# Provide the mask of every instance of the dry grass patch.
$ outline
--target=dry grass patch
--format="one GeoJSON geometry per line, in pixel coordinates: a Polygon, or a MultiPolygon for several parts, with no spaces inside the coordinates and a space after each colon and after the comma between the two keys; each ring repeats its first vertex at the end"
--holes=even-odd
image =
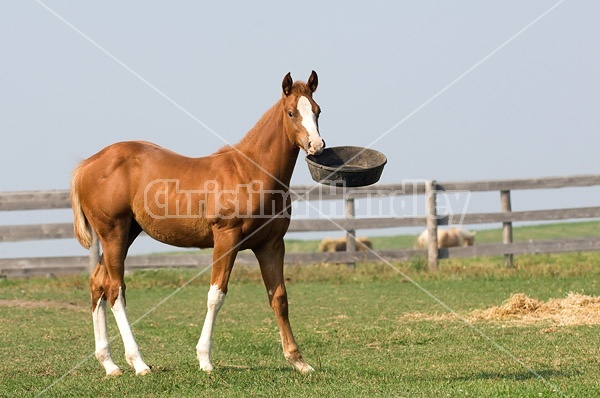
{"type": "Polygon", "coordinates": [[[470,318],[475,320],[514,321],[526,324],[531,324],[543,321],[550,321],[560,326],[595,325],[600,324],[600,297],[595,297],[577,293],[570,293],[564,298],[551,299],[545,302],[533,299],[522,293],[513,294],[513,295],[500,306],[495,306],[485,310],[475,310],[470,314],[470,318]]]}
{"type": "Polygon", "coordinates": [[[83,311],[90,312],[89,307],[79,303],[67,302],[61,302],[49,300],[42,301],[36,300],[14,299],[0,299],[0,308],[4,307],[11,308],[36,309],[65,309],[75,311],[83,311]]]}
{"type": "MultiPolygon", "coordinates": [[[[544,322],[549,322],[557,326],[600,325],[600,297],[592,296],[576,293],[570,293],[564,298],[551,299],[546,302],[531,298],[522,292],[513,295],[499,306],[494,306],[484,310],[479,309],[471,312],[461,319],[469,321],[486,321],[509,322],[514,324],[529,325],[544,322]]],[[[432,314],[414,312],[401,315],[402,320],[428,321],[436,321],[459,320],[460,316],[452,313],[432,314]]]]}

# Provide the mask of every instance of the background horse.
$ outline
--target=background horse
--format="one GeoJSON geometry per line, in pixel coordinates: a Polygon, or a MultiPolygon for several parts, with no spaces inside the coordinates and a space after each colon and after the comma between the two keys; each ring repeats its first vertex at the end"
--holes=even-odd
{"type": "MultiPolygon", "coordinates": [[[[326,238],[321,241],[317,249],[318,252],[335,252],[346,251],[347,241],[346,236],[341,238],[326,238]]],[[[369,238],[364,237],[356,237],[356,251],[367,251],[374,248],[372,242],[369,238]]]]}
{"type": "MultiPolygon", "coordinates": [[[[438,240],[437,238],[438,248],[444,248],[464,246],[473,246],[475,242],[476,231],[468,231],[458,228],[452,228],[448,230],[438,229],[437,232],[438,240]]],[[[429,235],[428,230],[424,230],[417,238],[417,247],[420,249],[426,248],[429,241],[429,235]]]]}
{"type": "Polygon", "coordinates": [[[283,273],[284,237],[289,225],[289,185],[300,148],[311,154],[319,154],[325,146],[318,129],[319,105],[311,98],[318,85],[318,75],[313,71],[307,83],[293,81],[289,73],[283,78],[281,99],[266,113],[238,144],[225,147],[210,156],[195,158],[185,157],[148,142],[120,142],[107,147],[83,162],[74,170],[71,183],[71,198],[75,221],[75,236],[84,247],[89,248],[92,240],[92,230],[97,234],[103,253],[93,272],[90,282],[95,342],[95,354],[109,375],[120,375],[121,371],[111,358],[106,320],[106,301],[110,304],[124,344],[126,360],[139,375],[148,373],[150,369],[143,360],[127,319],[125,308],[124,262],[128,249],[142,230],[158,241],[181,247],[214,248],[206,317],[196,349],[201,369],[210,372],[213,368],[210,360],[211,338],[216,317],[227,293],[228,281],[238,250],[252,249],[258,260],[270,303],[277,320],[285,358],[299,371],[308,372],[314,369],[303,360],[294,338],[288,317],[288,303],[283,273]]]}

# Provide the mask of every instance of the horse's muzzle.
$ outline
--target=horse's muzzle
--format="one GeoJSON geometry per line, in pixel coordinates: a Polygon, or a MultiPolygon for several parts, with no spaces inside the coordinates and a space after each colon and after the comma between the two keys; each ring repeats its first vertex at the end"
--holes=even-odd
{"type": "Polygon", "coordinates": [[[325,141],[322,139],[317,140],[309,141],[308,144],[307,154],[310,155],[320,155],[325,147],[325,141]]]}

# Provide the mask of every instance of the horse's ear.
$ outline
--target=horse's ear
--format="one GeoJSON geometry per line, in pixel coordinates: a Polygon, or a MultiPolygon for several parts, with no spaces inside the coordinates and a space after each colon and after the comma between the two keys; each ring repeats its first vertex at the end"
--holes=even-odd
{"type": "Polygon", "coordinates": [[[318,78],[317,74],[313,69],[312,72],[310,76],[307,84],[309,88],[313,94],[316,90],[318,85],[318,78]]]}
{"type": "Polygon", "coordinates": [[[282,85],[283,93],[287,96],[291,93],[292,89],[293,82],[290,71],[285,76],[282,82],[282,85]]]}

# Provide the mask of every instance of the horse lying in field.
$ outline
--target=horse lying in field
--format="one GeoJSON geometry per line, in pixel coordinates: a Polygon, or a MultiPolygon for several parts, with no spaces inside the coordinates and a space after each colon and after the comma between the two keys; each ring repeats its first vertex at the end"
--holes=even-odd
{"type": "MultiPolygon", "coordinates": [[[[289,72],[283,79],[281,97],[262,117],[238,144],[224,147],[212,155],[194,158],[185,157],[151,143],[138,141],[116,143],[107,147],[81,163],[73,172],[71,183],[71,201],[74,214],[75,235],[83,247],[90,248],[94,231],[104,252],[90,277],[91,305],[95,339],[95,354],[108,375],[120,375],[121,371],[111,357],[106,318],[106,304],[110,305],[124,344],[126,360],[139,376],[151,371],[143,360],[126,315],[125,302],[124,263],[129,247],[142,231],[158,241],[179,247],[214,248],[206,315],[196,350],[200,368],[206,372],[214,369],[210,359],[212,333],[216,318],[226,296],[230,274],[238,251],[250,248],[257,257],[270,304],[277,320],[284,356],[299,372],[309,372],[314,369],[304,361],[293,335],[288,316],[288,302],[283,270],[285,246],[283,239],[290,223],[290,199],[289,186],[300,148],[310,155],[319,155],[325,146],[318,129],[319,106],[312,98],[318,84],[317,74],[313,71],[307,82],[293,82],[289,72]]],[[[203,143],[200,139],[191,142],[203,143]]]]}
{"type": "MultiPolygon", "coordinates": [[[[458,228],[452,228],[448,230],[437,229],[438,237],[438,248],[444,248],[466,246],[474,246],[476,231],[468,231],[458,228]]],[[[428,230],[424,230],[417,238],[417,247],[420,249],[427,248],[429,240],[429,235],[428,230]]]]}
{"type": "MultiPolygon", "coordinates": [[[[331,238],[323,239],[320,243],[318,247],[318,252],[337,252],[346,251],[347,238],[331,238]]],[[[357,237],[356,240],[356,251],[366,251],[373,248],[372,242],[368,238],[364,237],[357,237]]]]}

